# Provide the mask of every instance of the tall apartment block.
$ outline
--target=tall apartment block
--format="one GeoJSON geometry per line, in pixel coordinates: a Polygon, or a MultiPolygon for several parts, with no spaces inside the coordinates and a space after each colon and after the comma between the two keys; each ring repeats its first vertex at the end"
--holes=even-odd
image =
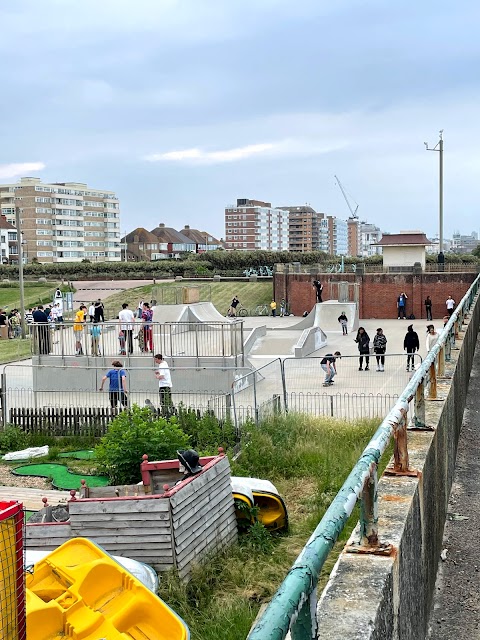
{"type": "Polygon", "coordinates": [[[271,207],[271,203],[247,199],[237,199],[237,205],[228,205],[225,209],[225,249],[230,250],[270,250],[275,251],[288,250],[289,242],[288,238],[289,232],[289,211],[271,207]]]}
{"type": "Polygon", "coordinates": [[[328,252],[332,255],[348,256],[348,231],[347,222],[334,216],[327,216],[326,221],[328,229],[328,235],[329,247],[328,252]]]}
{"type": "Polygon", "coordinates": [[[0,184],[0,214],[5,215],[7,220],[15,225],[15,211],[18,206],[20,211],[21,231],[23,238],[23,250],[24,260],[29,262],[35,257],[40,262],[70,262],[88,259],[107,261],[121,261],[119,201],[113,192],[90,188],[86,184],[69,182],[45,184],[38,178],[24,177],[17,184],[0,184]]]}

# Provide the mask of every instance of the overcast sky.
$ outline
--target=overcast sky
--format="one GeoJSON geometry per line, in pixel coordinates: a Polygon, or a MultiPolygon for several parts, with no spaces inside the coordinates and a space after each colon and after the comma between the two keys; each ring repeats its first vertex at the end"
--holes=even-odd
{"type": "Polygon", "coordinates": [[[17,0],[0,4],[0,181],[16,181],[21,175],[38,175],[46,181],[77,181],[116,191],[121,201],[122,231],[141,226],[151,229],[161,222],[179,229],[186,224],[224,237],[223,208],[243,196],[283,205],[308,203],[317,210],[346,218],[349,212],[333,177],[336,173],[360,206],[358,214],[388,231],[420,228],[432,236],[438,231],[438,153],[426,153],[422,142],[437,143],[439,129],[445,129],[445,236],[458,229],[465,233],[479,229],[480,169],[480,37],[480,3],[470,0],[445,1],[331,0],[17,0]]]}

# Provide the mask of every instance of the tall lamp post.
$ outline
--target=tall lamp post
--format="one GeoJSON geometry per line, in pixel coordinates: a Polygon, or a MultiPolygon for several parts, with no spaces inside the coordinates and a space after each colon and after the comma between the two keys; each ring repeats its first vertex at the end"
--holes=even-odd
{"type": "Polygon", "coordinates": [[[444,247],[443,236],[443,153],[444,149],[443,138],[443,130],[440,130],[439,135],[439,140],[433,148],[429,147],[427,142],[424,143],[427,151],[435,151],[439,152],[439,249],[438,262],[443,264],[444,260],[443,245],[444,247]]]}
{"type": "Polygon", "coordinates": [[[15,210],[16,219],[17,239],[19,271],[20,302],[21,326],[21,332],[22,338],[26,338],[25,325],[25,313],[24,290],[23,261],[23,255],[22,238],[20,218],[20,210],[17,206],[15,210]]]}

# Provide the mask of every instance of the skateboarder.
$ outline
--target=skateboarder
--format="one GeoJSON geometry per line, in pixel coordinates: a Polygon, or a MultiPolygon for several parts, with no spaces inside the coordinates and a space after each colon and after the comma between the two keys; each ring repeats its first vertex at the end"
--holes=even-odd
{"type": "Polygon", "coordinates": [[[336,359],[341,357],[341,352],[337,351],[333,354],[326,354],[321,362],[321,366],[325,373],[325,379],[323,385],[325,387],[331,386],[334,382],[333,379],[337,372],[336,367],[336,359]]]}

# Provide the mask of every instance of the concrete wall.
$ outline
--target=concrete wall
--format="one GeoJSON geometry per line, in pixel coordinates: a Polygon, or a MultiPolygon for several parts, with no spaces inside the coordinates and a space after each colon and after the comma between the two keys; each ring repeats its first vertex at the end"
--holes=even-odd
{"type": "Polygon", "coordinates": [[[315,292],[312,283],[314,279],[320,280],[324,286],[323,300],[335,299],[338,288],[336,283],[343,281],[358,284],[360,293],[359,306],[359,318],[364,319],[397,317],[397,297],[403,291],[408,295],[407,308],[408,315],[413,313],[417,319],[426,318],[424,300],[429,294],[433,302],[433,318],[442,318],[446,312],[445,302],[450,293],[458,303],[475,279],[477,274],[472,272],[462,273],[439,273],[431,272],[418,274],[393,274],[387,273],[365,274],[308,274],[276,273],[274,277],[274,291],[275,299],[285,298],[294,314],[300,316],[306,310],[312,309],[316,301],[315,292]]]}
{"type": "Polygon", "coordinates": [[[424,246],[404,246],[387,246],[383,247],[383,266],[387,268],[390,267],[406,266],[411,267],[417,262],[419,262],[424,270],[426,262],[426,252],[424,246]]]}
{"type": "MultiPolygon", "coordinates": [[[[94,392],[98,390],[103,376],[111,367],[112,358],[96,358],[94,364],[98,368],[92,368],[92,358],[89,365],[86,357],[68,357],[64,359],[65,367],[59,366],[62,360],[55,356],[35,356],[32,363],[43,366],[33,366],[33,390],[40,392],[85,392],[94,392]]],[[[171,368],[173,391],[177,393],[213,391],[229,393],[235,376],[247,374],[252,367],[235,367],[235,360],[231,358],[220,359],[215,357],[209,358],[201,358],[198,367],[196,359],[187,357],[183,359],[176,358],[173,367],[170,359],[166,359],[171,368]]],[[[145,392],[153,394],[158,392],[158,383],[154,374],[156,368],[152,358],[132,358],[130,364],[122,357],[127,373],[127,386],[130,392],[145,392]]],[[[105,387],[108,391],[108,381],[105,387]]]]}
{"type": "MultiPolygon", "coordinates": [[[[449,495],[453,477],[458,439],[461,426],[468,384],[480,321],[480,306],[478,300],[468,326],[456,343],[462,350],[452,352],[452,361],[446,366],[446,376],[438,386],[440,401],[427,401],[427,423],[436,427],[435,432],[409,432],[410,467],[419,471],[418,477],[382,477],[379,486],[379,537],[382,542],[390,542],[395,549],[390,557],[358,555],[342,552],[319,602],[318,609],[319,637],[331,640],[419,640],[425,637],[441,547],[449,495]]],[[[359,534],[356,529],[350,541],[358,542],[359,534]]]]}

